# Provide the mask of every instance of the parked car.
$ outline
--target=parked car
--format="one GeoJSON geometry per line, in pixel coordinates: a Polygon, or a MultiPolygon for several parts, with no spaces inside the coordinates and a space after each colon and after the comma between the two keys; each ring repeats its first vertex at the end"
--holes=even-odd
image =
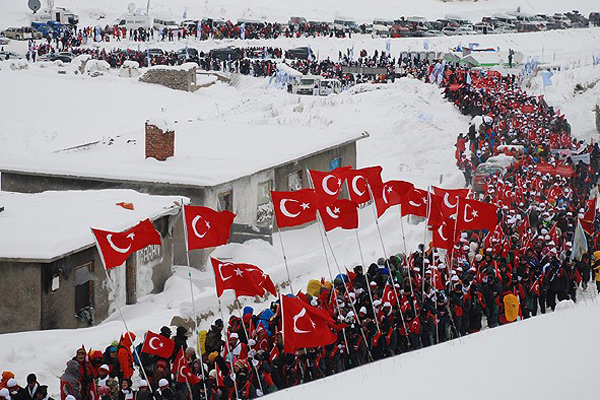
{"type": "Polygon", "coordinates": [[[475,24],[474,23],[473,29],[479,34],[491,34],[495,33],[494,31],[494,27],[490,23],[484,22],[479,22],[475,24]]]}
{"type": "Polygon", "coordinates": [[[411,37],[411,33],[408,27],[404,26],[401,26],[394,24],[390,30],[390,36],[393,38],[411,37]]]}
{"type": "Polygon", "coordinates": [[[582,15],[580,14],[578,10],[573,10],[573,11],[565,13],[565,14],[571,21],[573,29],[574,28],[585,28],[589,27],[589,20],[582,15]]]}
{"type": "Polygon", "coordinates": [[[179,49],[176,53],[178,61],[184,62],[191,61],[198,62],[199,60],[199,53],[197,49],[188,47],[187,49],[185,48],[179,49]]]}
{"type": "Polygon", "coordinates": [[[334,20],[333,25],[334,29],[339,30],[341,30],[345,32],[349,32],[358,33],[360,29],[359,28],[358,24],[353,20],[347,18],[339,17],[335,19],[334,20]]]}
{"type": "Polygon", "coordinates": [[[242,53],[239,49],[235,48],[228,47],[226,48],[214,49],[209,52],[209,56],[216,59],[221,60],[238,60],[242,58],[242,53]]]}
{"type": "Polygon", "coordinates": [[[517,33],[518,31],[516,27],[512,25],[507,24],[503,24],[501,25],[495,29],[495,33],[500,34],[504,34],[517,33]]]}
{"type": "Polygon", "coordinates": [[[472,186],[473,191],[480,193],[484,193],[486,190],[486,179],[494,174],[498,174],[503,175],[506,173],[506,167],[500,164],[489,163],[485,162],[486,163],[479,164],[475,170],[473,175],[472,186]]]}
{"type": "Polygon", "coordinates": [[[74,54],[67,52],[61,52],[59,53],[51,53],[40,56],[38,60],[41,61],[60,61],[65,63],[69,63],[75,58],[74,54]]]}
{"type": "Polygon", "coordinates": [[[323,96],[327,96],[331,94],[336,94],[341,93],[341,83],[339,80],[335,79],[321,79],[320,84],[319,95],[323,96]]]}
{"type": "Polygon", "coordinates": [[[299,84],[292,88],[292,93],[303,95],[313,95],[315,89],[319,94],[320,92],[322,76],[306,75],[301,78],[299,84]]]}
{"type": "Polygon", "coordinates": [[[571,20],[564,14],[562,13],[555,13],[553,16],[554,19],[558,22],[559,22],[565,26],[565,28],[570,28],[572,24],[571,20]]]}
{"type": "Polygon", "coordinates": [[[24,57],[14,52],[6,51],[0,51],[0,60],[20,59],[24,59],[22,58],[24,57]]]}
{"type": "Polygon", "coordinates": [[[457,34],[457,28],[452,26],[446,26],[446,27],[442,29],[442,33],[446,36],[456,36],[457,34]]]}
{"type": "Polygon", "coordinates": [[[40,39],[43,37],[42,33],[35,30],[31,27],[10,27],[5,30],[1,32],[1,35],[5,37],[10,39],[21,40],[36,39],[40,39]]]}
{"type": "Polygon", "coordinates": [[[160,56],[164,56],[165,54],[164,50],[163,50],[159,48],[151,48],[147,50],[147,54],[152,57],[153,56],[157,57],[160,56]]]}
{"type": "Polygon", "coordinates": [[[46,37],[53,32],[53,30],[47,23],[35,21],[31,23],[32,28],[37,31],[41,32],[44,37],[46,37]]]}
{"type": "Polygon", "coordinates": [[[481,18],[481,23],[486,23],[490,25],[495,28],[502,24],[501,23],[498,19],[494,17],[485,16],[481,18]]]}
{"type": "Polygon", "coordinates": [[[7,45],[10,41],[10,39],[3,37],[0,36],[0,45],[7,45]]]}
{"type": "Polygon", "coordinates": [[[114,24],[128,29],[135,29],[143,28],[145,29],[153,27],[153,21],[150,16],[142,15],[138,16],[130,15],[125,15],[116,20],[114,24]]]}
{"type": "Polygon", "coordinates": [[[373,25],[372,31],[371,34],[373,38],[379,37],[383,38],[387,38],[390,37],[390,30],[387,26],[383,25],[373,25]]]}
{"type": "Polygon", "coordinates": [[[310,47],[300,47],[296,48],[290,49],[285,52],[285,58],[290,59],[298,59],[307,60],[314,56],[314,55],[310,47]]]}
{"type": "Polygon", "coordinates": [[[181,29],[181,27],[173,20],[168,20],[157,18],[156,17],[153,21],[153,28],[157,30],[164,29],[172,30],[173,31],[177,31],[181,29]]]}

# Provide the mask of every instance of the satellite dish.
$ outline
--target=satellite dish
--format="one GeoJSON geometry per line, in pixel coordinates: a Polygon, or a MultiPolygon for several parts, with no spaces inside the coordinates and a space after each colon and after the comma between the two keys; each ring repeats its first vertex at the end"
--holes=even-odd
{"type": "Polygon", "coordinates": [[[128,8],[129,13],[131,13],[133,14],[134,10],[135,12],[136,7],[134,3],[129,3],[128,8]]]}
{"type": "Polygon", "coordinates": [[[28,0],[28,7],[35,13],[41,8],[41,4],[40,0],[28,0]]]}

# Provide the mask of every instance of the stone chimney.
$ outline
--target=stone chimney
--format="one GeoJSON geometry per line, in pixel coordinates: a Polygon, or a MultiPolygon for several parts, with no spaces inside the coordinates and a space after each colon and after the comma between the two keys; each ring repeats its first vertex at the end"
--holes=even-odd
{"type": "Polygon", "coordinates": [[[155,122],[157,121],[146,121],[145,126],[145,158],[154,158],[160,161],[164,161],[169,157],[174,156],[175,144],[175,130],[163,121],[155,122]]]}

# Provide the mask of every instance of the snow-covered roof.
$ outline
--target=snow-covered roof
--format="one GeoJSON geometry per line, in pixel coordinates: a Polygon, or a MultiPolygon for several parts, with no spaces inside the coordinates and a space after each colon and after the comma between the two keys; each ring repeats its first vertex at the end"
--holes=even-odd
{"type": "Polygon", "coordinates": [[[0,191],[0,208],[5,207],[0,213],[0,260],[9,260],[39,262],[50,262],[63,256],[91,247],[95,243],[90,227],[117,232],[127,230],[146,218],[155,219],[163,215],[177,212],[179,207],[173,202],[188,202],[187,198],[172,196],[157,196],[144,194],[131,190],[101,190],[97,191],[51,191],[33,194],[28,194],[0,191]],[[132,203],[134,210],[128,210],[116,204],[121,202],[132,203]]]}
{"type": "Polygon", "coordinates": [[[49,176],[68,176],[89,178],[107,181],[122,181],[164,183],[191,186],[209,187],[225,183],[314,154],[366,137],[368,134],[350,130],[345,131],[261,124],[257,125],[216,122],[192,122],[180,121],[169,125],[175,129],[175,155],[162,162],[152,158],[145,159],[145,142],[143,124],[136,132],[109,140],[52,153],[36,155],[35,160],[27,156],[4,157],[0,160],[0,171],[28,173],[49,176]]]}

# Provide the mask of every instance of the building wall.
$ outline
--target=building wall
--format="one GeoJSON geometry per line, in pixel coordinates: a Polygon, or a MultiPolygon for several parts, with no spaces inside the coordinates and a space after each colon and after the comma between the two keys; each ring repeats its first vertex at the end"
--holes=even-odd
{"type": "MultiPolygon", "coordinates": [[[[111,278],[115,284],[114,288],[108,283],[101,260],[96,248],[92,247],[50,263],[34,263],[0,262],[0,333],[45,329],[68,329],[85,327],[98,324],[116,310],[115,298],[121,306],[125,304],[126,292],[125,266],[119,267],[110,271],[111,278]],[[77,267],[92,264],[92,271],[90,276],[92,291],[90,299],[94,310],[92,321],[76,318],[76,284],[83,282],[81,273],[76,273],[77,267]],[[58,277],[58,287],[53,290],[54,277],[58,277]]],[[[162,217],[153,223],[161,234],[163,244],[160,252],[143,250],[135,253],[129,258],[127,264],[133,265],[141,273],[137,275],[138,299],[149,292],[156,293],[163,290],[166,281],[173,273],[173,237],[168,232],[168,217],[162,217]],[[147,273],[145,284],[141,278],[147,273]]]]}
{"type": "Polygon", "coordinates": [[[0,262],[0,334],[7,333],[40,329],[41,319],[41,287],[40,264],[34,263],[0,262]]]}

